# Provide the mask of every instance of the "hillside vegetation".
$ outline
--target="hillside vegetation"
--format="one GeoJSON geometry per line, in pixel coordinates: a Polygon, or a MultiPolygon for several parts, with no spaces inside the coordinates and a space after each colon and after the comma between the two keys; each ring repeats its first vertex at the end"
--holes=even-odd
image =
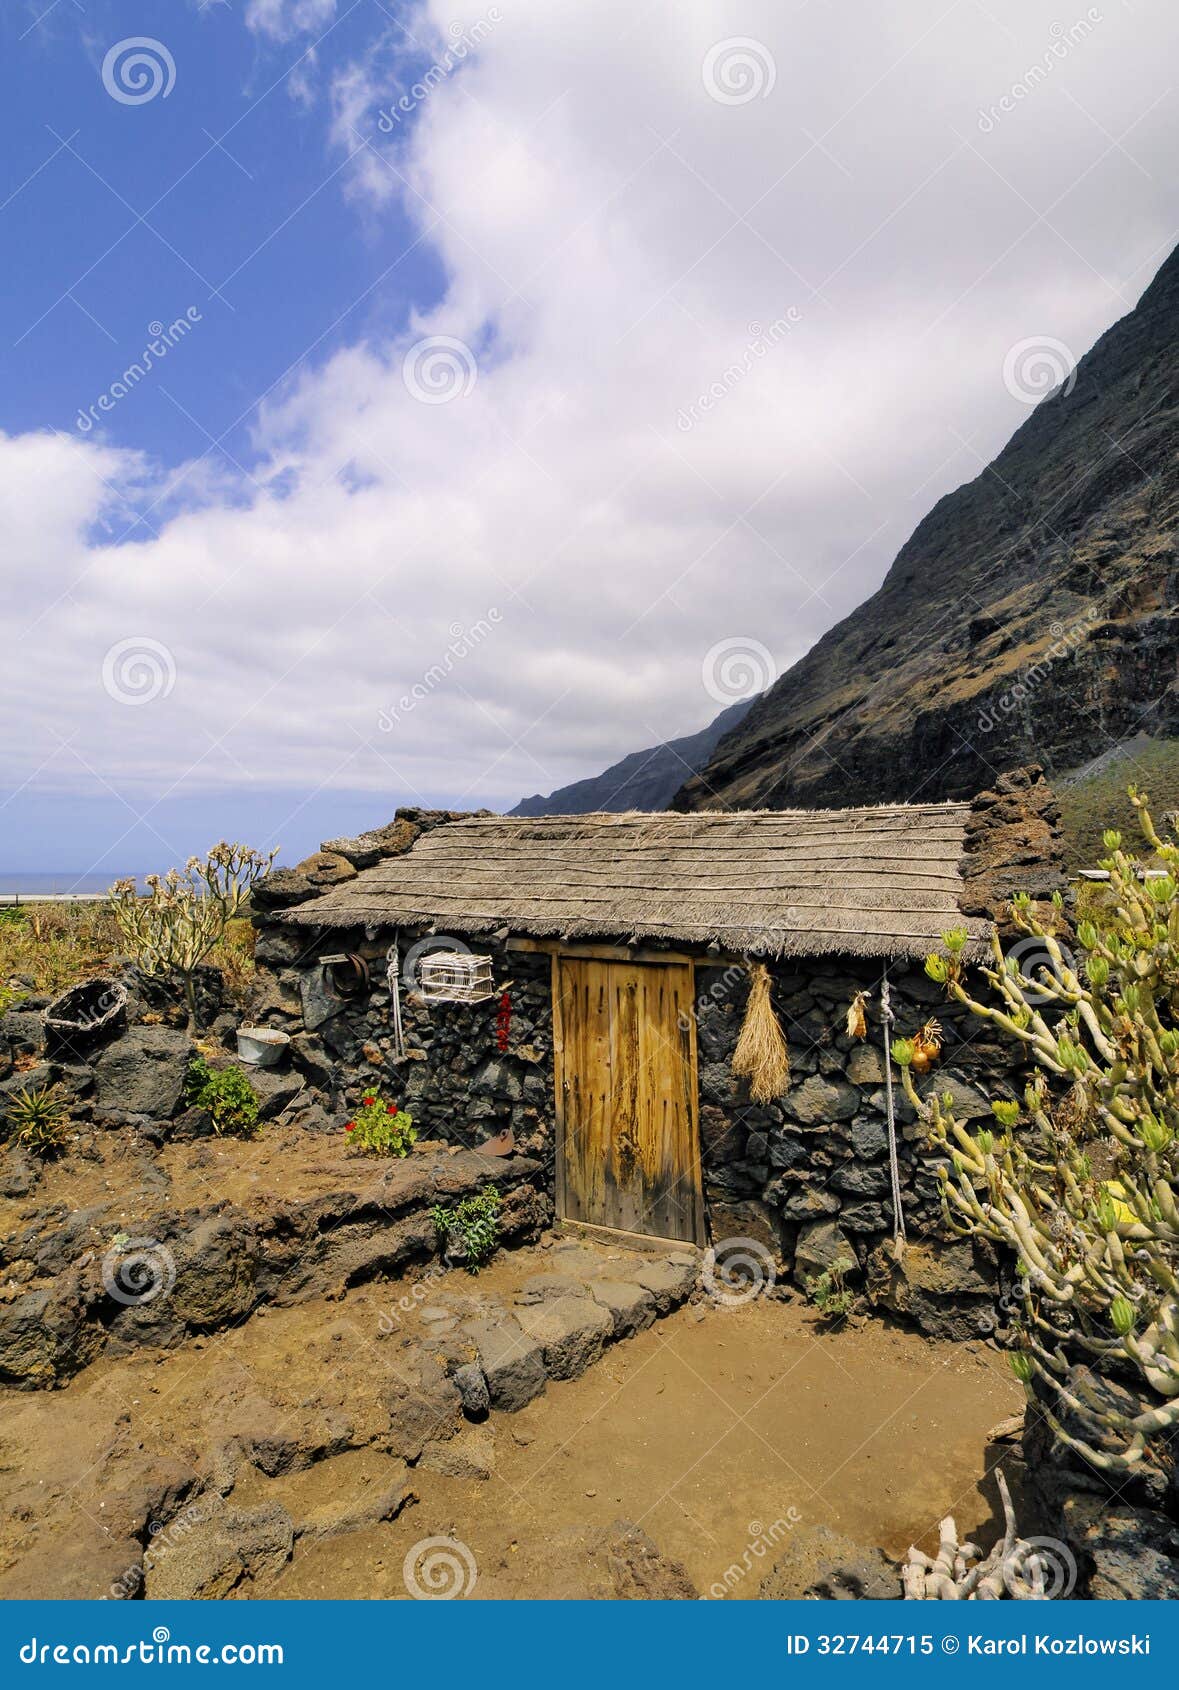
{"type": "Polygon", "coordinates": [[[1102,844],[1103,829],[1115,828],[1132,838],[1136,815],[1126,791],[1131,783],[1148,793],[1161,831],[1167,813],[1179,811],[1179,739],[1131,741],[1120,754],[1086,777],[1063,782],[1056,788],[1061,807],[1066,866],[1072,871],[1095,867],[1106,854],[1102,844]]]}

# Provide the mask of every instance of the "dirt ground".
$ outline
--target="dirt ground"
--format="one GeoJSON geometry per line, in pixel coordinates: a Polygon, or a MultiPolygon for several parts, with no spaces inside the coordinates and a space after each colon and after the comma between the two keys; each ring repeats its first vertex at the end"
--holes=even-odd
{"type": "Polygon", "coordinates": [[[758,1538],[784,1541],[776,1523],[825,1524],[900,1561],[911,1541],[936,1550],[938,1519],[953,1510],[963,1533],[989,1543],[999,1530],[983,1488],[985,1434],[1022,1405],[1022,1396],[1002,1358],[987,1349],[934,1344],[871,1321],[857,1330],[815,1337],[812,1317],[799,1306],[761,1301],[740,1309],[683,1310],[615,1349],[579,1381],[556,1383],[518,1415],[494,1415],[495,1470],[487,1480],[461,1480],[415,1470],[416,1505],[368,1531],[299,1548],[270,1594],[279,1597],[404,1596],[403,1558],[417,1540],[451,1533],[472,1549],[478,1569],[475,1598],[578,1596],[580,1530],[626,1517],[648,1533],[663,1554],[681,1562],[703,1595],[758,1538]]]}
{"type": "Polygon", "coordinates": [[[104,1222],[134,1233],[166,1207],[180,1212],[205,1208],[211,1203],[233,1203],[250,1215],[268,1215],[281,1203],[302,1203],[345,1190],[362,1191],[378,1202],[394,1198],[421,1173],[426,1155],[435,1149],[441,1157],[455,1154],[446,1144],[422,1141],[407,1161],[365,1156],[349,1150],[342,1134],[329,1137],[302,1132],[281,1123],[268,1123],[257,1138],[215,1137],[144,1147],[131,1136],[79,1127],[70,1155],[38,1164],[38,1180],[34,1193],[14,1199],[0,1197],[0,1236],[16,1234],[31,1215],[57,1208],[68,1215],[102,1208],[104,1222]]]}
{"type": "Polygon", "coordinates": [[[608,1350],[582,1378],[556,1382],[518,1414],[497,1413],[444,1447],[443,1471],[397,1463],[381,1450],[382,1388],[398,1349],[438,1313],[436,1297],[511,1296],[522,1276],[552,1263],[541,1249],[507,1253],[476,1279],[448,1273],[419,1302],[400,1281],[281,1309],[180,1349],[101,1357],[60,1391],[6,1395],[0,1444],[0,1595],[53,1594],[67,1564],[99,1595],[118,1562],[102,1546],[121,1531],[121,1497],[140,1494],[145,1467],[165,1489],[175,1471],[217,1483],[215,1449],[229,1436],[265,1431],[278,1452],[269,1478],[256,1466],[238,1467],[230,1499],[234,1508],[274,1501],[306,1517],[365,1498],[399,1471],[409,1494],[396,1517],[358,1529],[297,1535],[290,1559],[234,1589],[237,1596],[404,1598],[406,1552],[426,1538],[456,1536],[475,1559],[474,1598],[554,1598],[604,1593],[590,1575],[592,1533],[623,1517],[641,1527],[705,1594],[763,1533],[778,1543],[794,1524],[823,1524],[899,1560],[911,1541],[934,1548],[938,1518],[952,1510],[963,1533],[989,1543],[997,1530],[983,1481],[986,1433],[1020,1408],[1022,1396],[1002,1357],[982,1344],[935,1344],[875,1320],[837,1332],[824,1332],[802,1304],[764,1300],[733,1308],[691,1304],[608,1350]],[[305,1471],[285,1471],[287,1444],[305,1471]]]}

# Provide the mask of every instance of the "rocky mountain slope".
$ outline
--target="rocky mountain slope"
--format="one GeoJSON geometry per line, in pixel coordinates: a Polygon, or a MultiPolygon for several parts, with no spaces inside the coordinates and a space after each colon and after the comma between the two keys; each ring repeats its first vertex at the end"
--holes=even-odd
{"type": "Polygon", "coordinates": [[[1050,779],[1088,764],[1142,733],[1157,741],[1179,734],[1179,578],[1174,540],[1179,497],[1175,426],[1179,417],[1179,253],[1172,254],[1134,310],[1106,333],[1057,392],[1044,400],[982,475],[939,501],[900,552],[878,592],[828,634],[757,702],[671,802],[673,808],[808,806],[967,796],[991,783],[996,772],[1031,760],[1044,765],[1050,779]]]}
{"type": "Polygon", "coordinates": [[[538,795],[523,799],[509,814],[522,817],[665,809],[686,778],[706,764],[722,736],[734,729],[749,710],[752,700],[744,699],[729,706],[704,730],[626,756],[599,775],[573,783],[546,796],[538,795]]]}

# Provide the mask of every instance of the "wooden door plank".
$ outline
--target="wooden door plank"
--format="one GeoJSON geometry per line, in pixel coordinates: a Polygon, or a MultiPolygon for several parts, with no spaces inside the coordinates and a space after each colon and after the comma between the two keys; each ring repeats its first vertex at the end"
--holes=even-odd
{"type": "Polygon", "coordinates": [[[643,1067],[642,1050],[645,988],[642,968],[629,962],[596,965],[606,969],[610,1016],[610,1126],[608,1150],[608,1202],[602,1223],[621,1231],[640,1232],[650,1230],[646,1223],[644,1150],[647,1127],[645,1110],[648,1081],[643,1067]]]}
{"type": "Polygon", "coordinates": [[[571,1223],[702,1246],[705,1236],[700,1165],[692,963],[662,960],[657,967],[629,958],[623,961],[563,953],[554,957],[552,974],[557,1132],[557,1216],[571,1223]]]}

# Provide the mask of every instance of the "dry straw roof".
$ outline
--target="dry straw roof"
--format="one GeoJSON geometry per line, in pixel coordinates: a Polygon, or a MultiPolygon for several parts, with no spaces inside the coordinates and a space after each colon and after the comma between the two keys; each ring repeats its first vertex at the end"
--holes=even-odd
{"type": "Polygon", "coordinates": [[[815,811],[597,814],[573,817],[464,819],[440,826],[422,835],[407,854],[388,859],[286,915],[298,925],[403,927],[467,938],[506,930],[515,935],[656,942],[772,956],[842,953],[871,956],[924,956],[947,927],[966,925],[977,940],[989,931],[984,923],[962,919],[960,860],[969,805],[949,803],[815,811]]]}

